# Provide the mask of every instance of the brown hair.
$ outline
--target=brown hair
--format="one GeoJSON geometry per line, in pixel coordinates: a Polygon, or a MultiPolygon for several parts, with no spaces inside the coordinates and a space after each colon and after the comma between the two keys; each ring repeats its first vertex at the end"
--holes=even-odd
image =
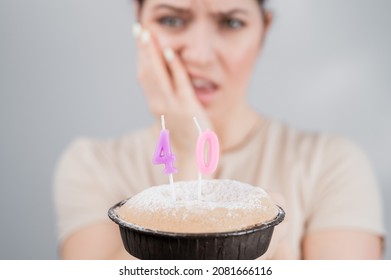
{"type": "MultiPolygon", "coordinates": [[[[260,5],[262,9],[264,5],[266,1],[267,0],[258,0],[257,1],[260,5]]],[[[146,0],[136,0],[140,5],[141,6],[145,1],[146,0]]]]}

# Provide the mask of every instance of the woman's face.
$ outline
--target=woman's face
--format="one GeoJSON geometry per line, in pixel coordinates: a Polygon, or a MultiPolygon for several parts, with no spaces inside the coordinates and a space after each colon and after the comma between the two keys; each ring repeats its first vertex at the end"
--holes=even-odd
{"type": "Polygon", "coordinates": [[[139,20],[143,27],[151,31],[157,39],[158,43],[162,48],[171,47],[180,58],[192,82],[193,88],[197,98],[206,110],[212,112],[225,112],[234,106],[245,102],[245,95],[258,54],[261,47],[266,29],[263,16],[257,0],[145,0],[139,14],[139,20]]]}

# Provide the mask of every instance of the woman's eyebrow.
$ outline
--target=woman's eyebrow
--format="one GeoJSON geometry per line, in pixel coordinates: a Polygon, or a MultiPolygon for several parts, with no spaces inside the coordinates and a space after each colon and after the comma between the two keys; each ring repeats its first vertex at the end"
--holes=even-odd
{"type": "Polygon", "coordinates": [[[238,14],[248,15],[250,13],[246,10],[240,9],[239,8],[235,8],[235,9],[224,11],[217,12],[213,12],[212,15],[220,17],[227,17],[232,16],[238,14]]]}
{"type": "Polygon", "coordinates": [[[190,12],[188,8],[186,8],[178,7],[166,4],[159,4],[153,8],[153,11],[161,10],[161,9],[165,10],[169,10],[176,13],[181,14],[189,14],[190,12]]]}

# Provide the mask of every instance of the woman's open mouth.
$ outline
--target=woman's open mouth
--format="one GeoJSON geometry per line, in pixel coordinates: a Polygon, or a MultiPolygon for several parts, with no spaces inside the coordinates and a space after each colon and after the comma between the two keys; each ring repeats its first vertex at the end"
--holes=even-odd
{"type": "Polygon", "coordinates": [[[193,88],[198,99],[203,105],[207,105],[211,103],[216,97],[217,92],[219,88],[216,84],[208,80],[200,78],[192,78],[191,80],[193,87],[193,88]]]}

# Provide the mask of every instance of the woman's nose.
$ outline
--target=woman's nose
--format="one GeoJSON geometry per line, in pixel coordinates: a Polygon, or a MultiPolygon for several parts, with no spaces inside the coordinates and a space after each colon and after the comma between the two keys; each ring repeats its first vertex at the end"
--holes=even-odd
{"type": "Polygon", "coordinates": [[[204,66],[208,65],[213,61],[215,54],[214,38],[211,28],[203,24],[199,24],[189,29],[184,39],[183,45],[181,53],[182,59],[187,63],[196,66],[204,66]]]}

